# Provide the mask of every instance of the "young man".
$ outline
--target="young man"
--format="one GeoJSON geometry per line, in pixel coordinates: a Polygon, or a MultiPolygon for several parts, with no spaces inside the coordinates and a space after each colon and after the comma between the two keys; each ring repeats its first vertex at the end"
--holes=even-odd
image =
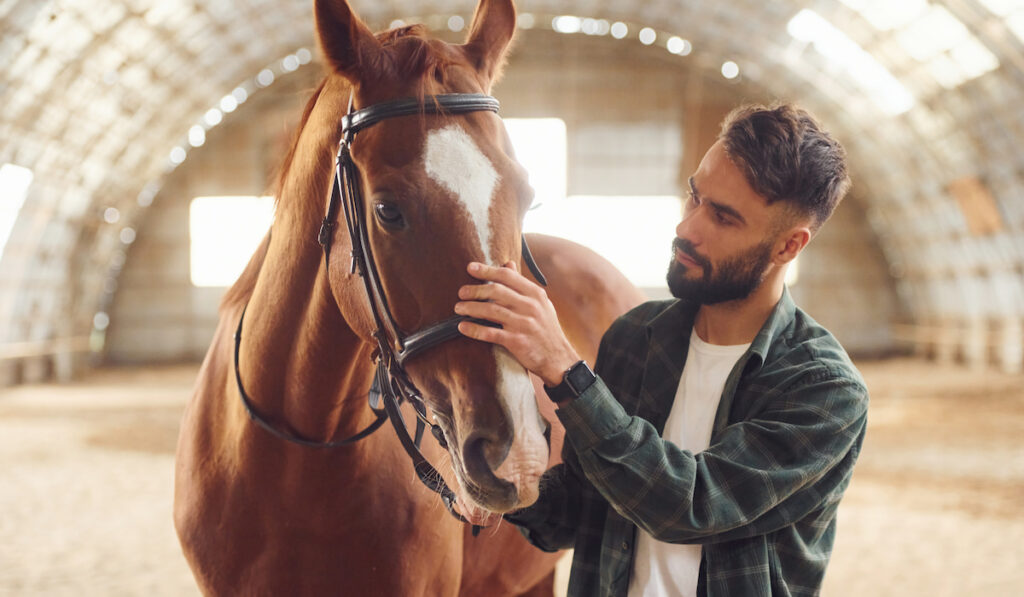
{"type": "Polygon", "coordinates": [[[463,322],[459,327],[466,336],[504,346],[528,369],[543,379],[567,433],[564,462],[546,473],[535,505],[506,516],[541,550],[575,547],[569,594],[577,596],[707,595],[712,596],[817,595],[834,542],[836,509],[849,480],[864,436],[868,398],[863,380],[835,338],[794,305],[783,283],[787,268],[831,214],[849,187],[844,150],[805,111],[790,105],[744,107],[732,112],[689,183],[690,195],[673,244],[674,252],[667,279],[675,300],[648,302],[621,317],[604,335],[593,374],[560,332],[556,315],[543,290],[516,272],[514,264],[501,268],[470,263],[469,273],[485,283],[461,288],[457,313],[498,322],[501,330],[463,322]]]}

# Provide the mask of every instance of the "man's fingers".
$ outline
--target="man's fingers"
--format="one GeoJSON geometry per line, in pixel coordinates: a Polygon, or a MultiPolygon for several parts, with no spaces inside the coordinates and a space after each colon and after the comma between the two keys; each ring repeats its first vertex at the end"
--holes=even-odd
{"type": "Polygon", "coordinates": [[[476,262],[471,262],[468,266],[467,270],[471,276],[481,280],[503,284],[521,294],[525,294],[534,295],[538,287],[529,280],[519,274],[517,270],[509,267],[495,267],[476,262]]]}
{"type": "Polygon", "coordinates": [[[515,313],[503,306],[494,302],[463,301],[456,303],[454,310],[456,314],[485,320],[507,326],[520,318],[515,313]]]}
{"type": "Polygon", "coordinates": [[[467,285],[460,288],[458,294],[459,298],[464,301],[488,301],[499,304],[511,310],[520,311],[526,311],[530,309],[530,296],[519,293],[499,282],[490,284],[467,285]]]}
{"type": "Polygon", "coordinates": [[[504,346],[508,334],[503,329],[486,326],[470,321],[463,321],[458,324],[459,332],[470,338],[486,342],[498,344],[504,346]]]}

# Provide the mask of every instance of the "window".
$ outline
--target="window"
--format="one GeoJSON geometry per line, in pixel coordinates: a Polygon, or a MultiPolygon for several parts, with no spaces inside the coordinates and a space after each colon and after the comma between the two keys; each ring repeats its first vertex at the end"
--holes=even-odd
{"type": "Polygon", "coordinates": [[[192,285],[199,287],[227,287],[235,282],[268,230],[272,221],[274,205],[272,197],[242,196],[212,196],[194,198],[190,206],[190,256],[192,285]]]}
{"type": "Polygon", "coordinates": [[[675,229],[681,217],[681,205],[679,197],[665,196],[571,196],[547,203],[528,213],[524,227],[526,231],[559,236],[591,248],[614,264],[635,285],[642,288],[662,288],[666,286],[665,278],[672,256],[672,242],[675,237],[675,229]]]}
{"type": "Polygon", "coordinates": [[[675,227],[681,216],[681,203],[679,197],[659,195],[626,196],[614,195],[580,195],[566,196],[567,167],[567,135],[565,123],[559,119],[506,119],[506,123],[518,160],[529,171],[531,184],[536,192],[534,207],[526,215],[523,230],[562,237],[588,247],[610,261],[627,276],[630,281],[641,288],[664,288],[667,269],[672,256],[671,247],[675,227]]]}
{"type": "Polygon", "coordinates": [[[2,259],[4,249],[34,177],[33,173],[30,169],[7,163],[0,166],[0,259],[2,259]]]}

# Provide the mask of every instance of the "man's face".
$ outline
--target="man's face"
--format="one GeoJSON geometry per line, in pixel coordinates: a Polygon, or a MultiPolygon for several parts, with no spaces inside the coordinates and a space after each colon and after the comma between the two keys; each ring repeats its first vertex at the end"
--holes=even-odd
{"type": "Polygon", "coordinates": [[[673,242],[674,254],[667,276],[668,285],[673,296],[690,300],[703,304],[713,304],[746,298],[758,287],[765,277],[767,266],[771,259],[772,242],[766,241],[713,264],[708,258],[698,254],[691,243],[684,239],[676,238],[673,242]],[[702,272],[702,276],[698,279],[687,275],[690,268],[683,264],[690,259],[702,272]]]}
{"type": "Polygon", "coordinates": [[[708,151],[690,182],[690,192],[682,220],[676,229],[677,237],[673,242],[673,256],[667,276],[668,287],[674,296],[706,304],[713,304],[747,298],[763,282],[772,261],[775,237],[773,225],[780,216],[780,206],[772,206],[751,188],[739,168],[729,160],[722,143],[718,142],[708,151]]]}

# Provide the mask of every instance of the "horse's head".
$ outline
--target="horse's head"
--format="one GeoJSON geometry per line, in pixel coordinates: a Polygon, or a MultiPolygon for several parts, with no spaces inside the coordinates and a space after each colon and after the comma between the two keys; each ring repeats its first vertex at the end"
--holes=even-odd
{"type": "MultiPolygon", "coordinates": [[[[401,332],[406,335],[452,317],[460,286],[474,282],[465,271],[470,260],[498,264],[520,259],[522,218],[533,197],[525,172],[516,160],[501,118],[487,110],[460,114],[399,116],[383,120],[359,132],[351,146],[352,159],[360,171],[360,186],[370,244],[390,311],[401,332]]],[[[410,378],[421,390],[444,430],[463,505],[500,512],[530,504],[536,499],[538,480],[548,463],[545,423],[538,411],[529,374],[502,348],[460,337],[420,353],[405,363],[410,378]]],[[[325,105],[339,121],[352,93],[355,110],[393,100],[453,93],[489,93],[515,29],[515,10],[510,0],[481,0],[465,44],[455,45],[426,38],[421,28],[414,25],[373,36],[344,0],[316,0],[318,38],[331,71],[313,111],[326,120],[325,105]]],[[[349,273],[349,245],[339,237],[332,250],[330,283],[347,321],[369,342],[373,326],[360,281],[349,273]]]]}

